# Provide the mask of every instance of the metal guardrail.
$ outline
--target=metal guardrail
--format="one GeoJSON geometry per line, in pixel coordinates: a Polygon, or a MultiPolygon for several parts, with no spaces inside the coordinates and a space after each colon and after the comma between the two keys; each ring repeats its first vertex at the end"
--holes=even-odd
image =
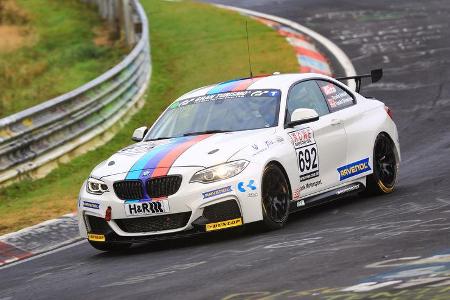
{"type": "Polygon", "coordinates": [[[150,49],[147,17],[138,0],[130,0],[130,11],[133,15],[134,28],[138,28],[136,35],[139,40],[131,52],[117,65],[99,77],[84,85],[70,92],[10,116],[0,119],[0,185],[22,178],[21,174],[27,174],[47,164],[48,165],[67,153],[73,152],[79,147],[101,134],[133,111],[142,99],[149,82],[151,73],[150,49]]]}

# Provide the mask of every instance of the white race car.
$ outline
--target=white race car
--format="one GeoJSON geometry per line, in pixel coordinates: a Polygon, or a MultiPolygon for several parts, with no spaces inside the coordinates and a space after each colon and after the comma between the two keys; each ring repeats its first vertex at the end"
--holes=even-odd
{"type": "MultiPolygon", "coordinates": [[[[132,243],[214,231],[254,222],[258,222],[270,229],[282,228],[291,212],[307,208],[343,196],[367,191],[371,193],[391,193],[396,183],[400,158],[400,150],[397,130],[390,109],[378,100],[365,98],[337,80],[323,75],[309,73],[273,75],[234,80],[198,89],[184,95],[170,105],[149,130],[144,126],[135,130],[133,138],[136,143],[121,150],[96,167],[82,187],[78,202],[79,231],[96,249],[108,251],[128,248],[132,243]]],[[[371,74],[338,79],[356,79],[359,92],[362,77],[371,77],[373,82],[381,78],[381,70],[374,70],[371,74]]]]}

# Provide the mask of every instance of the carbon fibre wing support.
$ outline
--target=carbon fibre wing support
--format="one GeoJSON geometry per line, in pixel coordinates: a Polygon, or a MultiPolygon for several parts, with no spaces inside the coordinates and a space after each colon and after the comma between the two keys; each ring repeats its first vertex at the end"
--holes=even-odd
{"type": "Polygon", "coordinates": [[[346,77],[339,77],[335,79],[340,81],[347,80],[355,80],[356,82],[356,92],[360,92],[362,80],[364,78],[371,78],[372,83],[378,82],[383,76],[383,70],[381,69],[373,69],[370,74],[359,75],[346,77]]]}

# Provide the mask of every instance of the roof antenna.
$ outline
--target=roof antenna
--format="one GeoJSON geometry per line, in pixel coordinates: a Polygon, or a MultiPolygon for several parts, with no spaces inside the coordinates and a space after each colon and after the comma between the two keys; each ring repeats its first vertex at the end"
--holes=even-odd
{"type": "Polygon", "coordinates": [[[248,56],[249,70],[250,74],[250,78],[253,78],[252,68],[251,61],[250,53],[249,38],[248,27],[248,23],[246,19],[245,23],[246,27],[246,34],[247,44],[248,56]]]}

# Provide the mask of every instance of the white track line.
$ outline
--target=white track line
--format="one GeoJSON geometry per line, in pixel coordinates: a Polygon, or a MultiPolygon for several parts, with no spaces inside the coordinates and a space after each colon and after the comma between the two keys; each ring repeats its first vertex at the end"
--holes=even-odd
{"type": "MultiPolygon", "coordinates": [[[[215,6],[226,9],[232,10],[246,14],[263,18],[277,22],[286,25],[303,33],[309,36],[321,44],[326,48],[334,55],[341,65],[344,70],[346,76],[353,76],[357,74],[354,67],[347,55],[334,43],[330,40],[322,35],[308,28],[293,21],[283,18],[276,16],[255,11],[226,5],[215,4],[215,6]]],[[[356,84],[352,79],[348,85],[352,90],[356,90],[356,84]]]]}

